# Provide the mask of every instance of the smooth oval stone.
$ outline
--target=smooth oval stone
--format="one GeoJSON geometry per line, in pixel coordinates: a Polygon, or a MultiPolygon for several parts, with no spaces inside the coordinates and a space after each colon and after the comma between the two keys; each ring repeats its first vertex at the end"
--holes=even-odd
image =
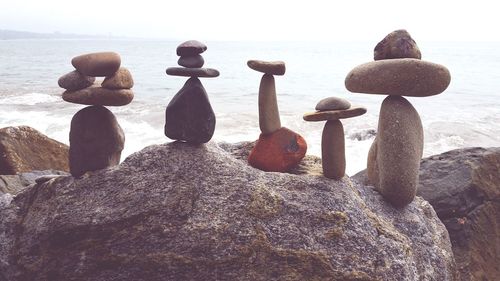
{"type": "Polygon", "coordinates": [[[190,68],[201,68],[204,64],[204,58],[200,55],[194,55],[190,56],[181,56],[178,60],[178,64],[185,67],[190,68]]]}
{"type": "Polygon", "coordinates": [[[296,133],[284,127],[283,127],[271,134],[261,134],[256,144],[249,154],[248,161],[251,166],[264,171],[281,172],[286,172],[298,165],[305,155],[307,150],[307,145],[303,137],[296,133]]]}
{"type": "Polygon", "coordinates": [[[114,90],[98,87],[91,87],[76,91],[65,91],[62,95],[63,100],[69,102],[78,104],[91,105],[116,106],[122,106],[130,103],[133,99],[134,95],[132,90],[128,89],[124,89],[114,90]]]}
{"type": "Polygon", "coordinates": [[[89,171],[94,171],[117,165],[119,164],[121,153],[124,147],[125,137],[123,131],[112,112],[102,106],[89,106],[77,112],[74,116],[71,122],[70,135],[70,145],[69,152],[70,172],[75,177],[79,177],[89,171]]]}
{"type": "Polygon", "coordinates": [[[62,88],[73,91],[83,89],[89,87],[94,83],[95,79],[94,77],[86,76],[82,74],[75,70],[75,71],[70,72],[60,77],[58,81],[58,85],[62,88]]]}
{"type": "Polygon", "coordinates": [[[178,56],[190,56],[200,54],[207,50],[207,46],[203,43],[196,40],[190,40],[182,43],[177,47],[176,52],[178,56]]]}
{"type": "Polygon", "coordinates": [[[345,158],[345,144],[344,131],[342,123],[338,120],[331,120],[326,122],[323,130],[321,148],[322,146],[322,163],[323,173],[325,177],[337,180],[341,179],[345,174],[346,161],[345,158]]]}
{"type": "Polygon", "coordinates": [[[450,74],[447,68],[441,65],[416,59],[408,59],[401,59],[381,60],[367,63],[357,66],[348,74],[345,80],[345,86],[349,91],[359,93],[406,96],[422,97],[436,95],[442,93],[448,86],[451,79],[450,74]]]}
{"type": "Polygon", "coordinates": [[[258,104],[259,112],[259,126],[263,134],[269,134],[274,132],[281,128],[281,125],[279,111],[277,101],[275,85],[275,81],[273,76],[268,74],[264,74],[261,80],[259,90],[258,104]]]}
{"type": "MultiPolygon", "coordinates": [[[[377,139],[376,159],[378,170],[378,184],[375,185],[385,199],[393,205],[397,207],[402,207],[412,202],[415,196],[418,182],[419,168],[423,150],[423,130],[420,118],[417,111],[404,97],[396,96],[389,96],[383,101],[380,112],[379,119],[377,139]]],[[[377,177],[370,179],[370,182],[375,181],[377,177]]]]}
{"type": "Polygon", "coordinates": [[[284,75],[286,70],[285,63],[282,61],[275,61],[271,62],[258,60],[250,60],[246,63],[251,69],[264,73],[272,75],[284,75]]]}
{"type": "Polygon", "coordinates": [[[81,73],[88,76],[99,77],[110,76],[114,74],[119,68],[121,63],[121,59],[118,53],[112,52],[100,52],[96,53],[91,53],[78,56],[73,58],[71,62],[74,67],[81,73]]]}
{"type": "Polygon", "coordinates": [[[123,67],[120,67],[116,73],[111,76],[106,77],[104,80],[101,85],[103,88],[110,89],[129,89],[133,87],[134,83],[132,76],[129,70],[123,67]]]}
{"type": "Polygon", "coordinates": [[[350,102],[344,99],[336,97],[330,97],[323,99],[316,105],[315,109],[319,111],[334,110],[342,110],[349,109],[351,106],[350,102]]]}
{"type": "Polygon", "coordinates": [[[401,58],[410,58],[421,59],[421,53],[416,43],[407,31],[403,29],[397,30],[390,33],[381,41],[377,44],[374,50],[374,60],[392,59],[401,58]]]}
{"type": "Polygon", "coordinates": [[[302,116],[305,121],[321,121],[334,120],[350,118],[362,115],[367,112],[367,108],[356,106],[351,107],[351,108],[344,110],[321,111],[307,113],[302,116]]]}
{"type": "Polygon", "coordinates": [[[168,138],[197,144],[208,142],[212,138],[215,129],[216,119],[207,94],[203,86],[198,78],[194,77],[187,80],[184,86],[171,100],[166,109],[165,134],[168,138]]]}
{"type": "Polygon", "coordinates": [[[174,76],[195,77],[202,77],[209,78],[218,77],[220,74],[218,70],[210,68],[193,68],[175,67],[171,67],[166,69],[167,76],[168,75],[174,76]]]}

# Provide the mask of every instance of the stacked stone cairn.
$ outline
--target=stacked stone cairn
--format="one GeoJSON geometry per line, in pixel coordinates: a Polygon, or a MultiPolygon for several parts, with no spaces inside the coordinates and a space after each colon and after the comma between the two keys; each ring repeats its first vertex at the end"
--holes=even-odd
{"type": "Polygon", "coordinates": [[[264,171],[285,172],[298,165],[305,155],[307,149],[307,145],[303,137],[296,133],[286,128],[281,126],[276,94],[274,75],[284,75],[285,71],[285,63],[281,61],[271,62],[255,60],[249,60],[247,64],[251,69],[264,73],[260,83],[258,102],[259,114],[259,124],[261,133],[248,158],[249,165],[264,171]]]}
{"type": "Polygon", "coordinates": [[[207,50],[207,45],[195,40],[191,40],[183,43],[178,46],[176,51],[179,58],[178,63],[181,67],[171,67],[166,69],[166,75],[190,77],[181,89],[171,100],[166,109],[165,135],[171,139],[196,144],[206,143],[212,138],[215,128],[216,118],[205,89],[198,78],[203,77],[207,78],[219,76],[219,70],[208,68],[201,68],[204,64],[204,59],[200,54],[207,50]]]}
{"type": "Polygon", "coordinates": [[[367,112],[366,108],[358,106],[351,106],[350,101],[336,97],[330,97],[322,100],[316,105],[317,112],[307,113],[302,117],[306,121],[327,121],[323,129],[321,147],[322,145],[322,163],[323,173],[325,177],[338,180],[344,177],[346,164],[345,155],[345,140],[343,126],[339,119],[342,119],[354,117],[362,115],[367,112]]]}
{"type": "Polygon", "coordinates": [[[62,95],[63,100],[72,103],[90,105],[76,113],[71,121],[70,134],[69,162],[71,174],[75,177],[79,177],[89,171],[93,171],[117,165],[119,164],[125,140],[124,134],[113,113],[104,106],[122,106],[130,103],[134,96],[132,89],[134,83],[131,74],[126,68],[120,67],[121,59],[117,53],[111,52],[101,52],[99,53],[92,53],[74,57],[71,62],[75,70],[59,78],[58,85],[66,90],[62,95]],[[104,82],[95,82],[95,77],[105,77],[104,82]]]}
{"type": "Polygon", "coordinates": [[[370,149],[367,164],[368,182],[373,184],[386,200],[397,207],[402,207],[412,202],[416,193],[420,163],[422,155],[424,138],[422,125],[418,112],[404,96],[423,97],[440,94],[447,88],[450,82],[450,74],[447,68],[441,65],[421,60],[421,54],[417,45],[406,30],[398,30],[389,34],[375,47],[374,54],[375,61],[363,64],[356,67],[348,74],[345,80],[346,87],[349,91],[359,93],[388,95],[383,102],[380,110],[377,135],[370,149]]]}

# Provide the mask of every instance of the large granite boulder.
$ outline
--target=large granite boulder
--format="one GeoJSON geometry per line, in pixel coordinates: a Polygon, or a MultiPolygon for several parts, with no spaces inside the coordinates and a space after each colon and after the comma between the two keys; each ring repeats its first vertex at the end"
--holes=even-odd
{"type": "Polygon", "coordinates": [[[455,150],[423,159],[420,170],[418,194],[431,203],[439,217],[448,229],[460,276],[459,280],[498,280],[500,276],[500,148],[469,148],[455,150]]]}
{"type": "Polygon", "coordinates": [[[20,126],[16,127],[8,127],[0,129],[0,175],[13,175],[18,173],[29,172],[33,170],[44,170],[51,169],[65,171],[69,171],[68,158],[68,146],[64,144],[49,138],[33,128],[26,126],[20,126]]]}
{"type": "Polygon", "coordinates": [[[455,280],[455,266],[448,235],[429,203],[418,197],[405,208],[396,209],[387,204],[377,192],[346,177],[340,181],[333,181],[319,175],[263,172],[248,165],[243,152],[249,145],[233,148],[227,144],[220,146],[212,142],[202,145],[175,142],[148,147],[130,156],[118,166],[86,174],[82,178],[60,177],[29,187],[13,198],[9,193],[0,197],[0,280],[455,280]]]}

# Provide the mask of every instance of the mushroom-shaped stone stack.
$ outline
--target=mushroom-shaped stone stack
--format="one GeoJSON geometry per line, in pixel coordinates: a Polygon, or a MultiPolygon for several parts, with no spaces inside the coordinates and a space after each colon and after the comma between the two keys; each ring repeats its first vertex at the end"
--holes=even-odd
{"type": "Polygon", "coordinates": [[[285,172],[289,170],[300,162],[305,155],[308,146],[302,136],[286,128],[281,126],[276,94],[274,75],[284,75],[285,71],[285,63],[280,61],[270,62],[255,60],[249,60],[247,64],[251,69],[264,73],[260,83],[258,103],[259,111],[259,124],[261,131],[258,141],[250,153],[248,160],[249,164],[254,167],[264,171],[285,172]]]}
{"type": "Polygon", "coordinates": [[[216,119],[207,94],[198,77],[205,77],[207,78],[220,76],[217,70],[209,68],[201,68],[204,63],[204,59],[200,54],[207,50],[207,45],[195,40],[191,40],[180,44],[177,48],[177,54],[179,57],[178,64],[185,67],[171,67],[166,70],[167,75],[178,76],[185,76],[190,77],[178,93],[171,100],[166,109],[166,121],[164,131],[166,136],[171,139],[197,144],[208,142],[214,134],[216,119]]]}
{"type": "Polygon", "coordinates": [[[403,96],[422,97],[440,94],[447,88],[450,82],[450,74],[447,68],[441,65],[421,60],[420,50],[406,30],[398,30],[389,34],[375,47],[374,54],[375,61],[363,64],[353,69],[347,76],[345,80],[346,88],[351,92],[388,95],[383,102],[380,111],[378,127],[378,132],[369,152],[367,164],[368,181],[375,186],[387,201],[400,208],[410,203],[415,197],[418,180],[418,173],[423,150],[423,128],[418,112],[403,96]]]}
{"type": "Polygon", "coordinates": [[[344,130],[340,119],[350,118],[362,115],[367,112],[366,108],[357,106],[351,107],[350,101],[335,97],[331,97],[321,100],[316,107],[317,112],[307,113],[302,117],[306,121],[327,121],[323,129],[321,147],[322,145],[322,166],[324,176],[332,179],[339,180],[345,175],[346,160],[345,159],[345,149],[344,130]]]}
{"type": "Polygon", "coordinates": [[[94,171],[119,164],[121,153],[124,147],[125,138],[123,131],[112,112],[104,106],[122,106],[130,103],[133,99],[134,95],[131,89],[134,83],[131,73],[125,68],[121,67],[121,57],[115,52],[100,52],[87,54],[75,57],[71,62],[75,70],[59,78],[58,85],[67,90],[61,95],[64,101],[78,104],[91,105],[77,112],[71,121],[69,159],[70,171],[73,176],[78,177],[89,171],[94,171]],[[95,77],[106,77],[102,83],[95,83],[95,77]]]}

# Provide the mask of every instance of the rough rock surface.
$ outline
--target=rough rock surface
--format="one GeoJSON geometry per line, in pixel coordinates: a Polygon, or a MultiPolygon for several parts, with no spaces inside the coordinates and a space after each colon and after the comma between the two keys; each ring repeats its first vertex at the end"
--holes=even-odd
{"type": "Polygon", "coordinates": [[[461,280],[497,280],[500,276],[500,148],[468,148],[455,150],[424,159],[421,163],[419,186],[417,194],[429,201],[433,206],[437,214],[448,229],[461,280]]]}
{"type": "Polygon", "coordinates": [[[43,171],[34,171],[12,175],[0,175],[0,195],[7,193],[14,195],[18,194],[27,187],[35,183],[39,178],[49,176],[53,176],[70,175],[67,173],[62,171],[52,170],[45,170],[43,171]]]}
{"type": "Polygon", "coordinates": [[[403,209],[396,209],[387,204],[374,190],[349,180],[335,181],[312,175],[293,175],[282,173],[266,173],[253,168],[213,143],[195,146],[185,143],[173,143],[148,147],[130,156],[119,166],[100,171],[80,179],[61,177],[40,185],[31,186],[13,199],[10,195],[0,196],[0,280],[280,280],[454,280],[454,263],[447,232],[430,205],[419,198],[403,209]]]}
{"type": "Polygon", "coordinates": [[[13,175],[17,173],[28,172],[34,170],[41,170],[52,169],[65,171],[69,171],[68,156],[68,146],[64,144],[49,138],[33,128],[26,126],[19,126],[17,127],[8,127],[0,129],[0,174],[7,175],[13,175]]]}

